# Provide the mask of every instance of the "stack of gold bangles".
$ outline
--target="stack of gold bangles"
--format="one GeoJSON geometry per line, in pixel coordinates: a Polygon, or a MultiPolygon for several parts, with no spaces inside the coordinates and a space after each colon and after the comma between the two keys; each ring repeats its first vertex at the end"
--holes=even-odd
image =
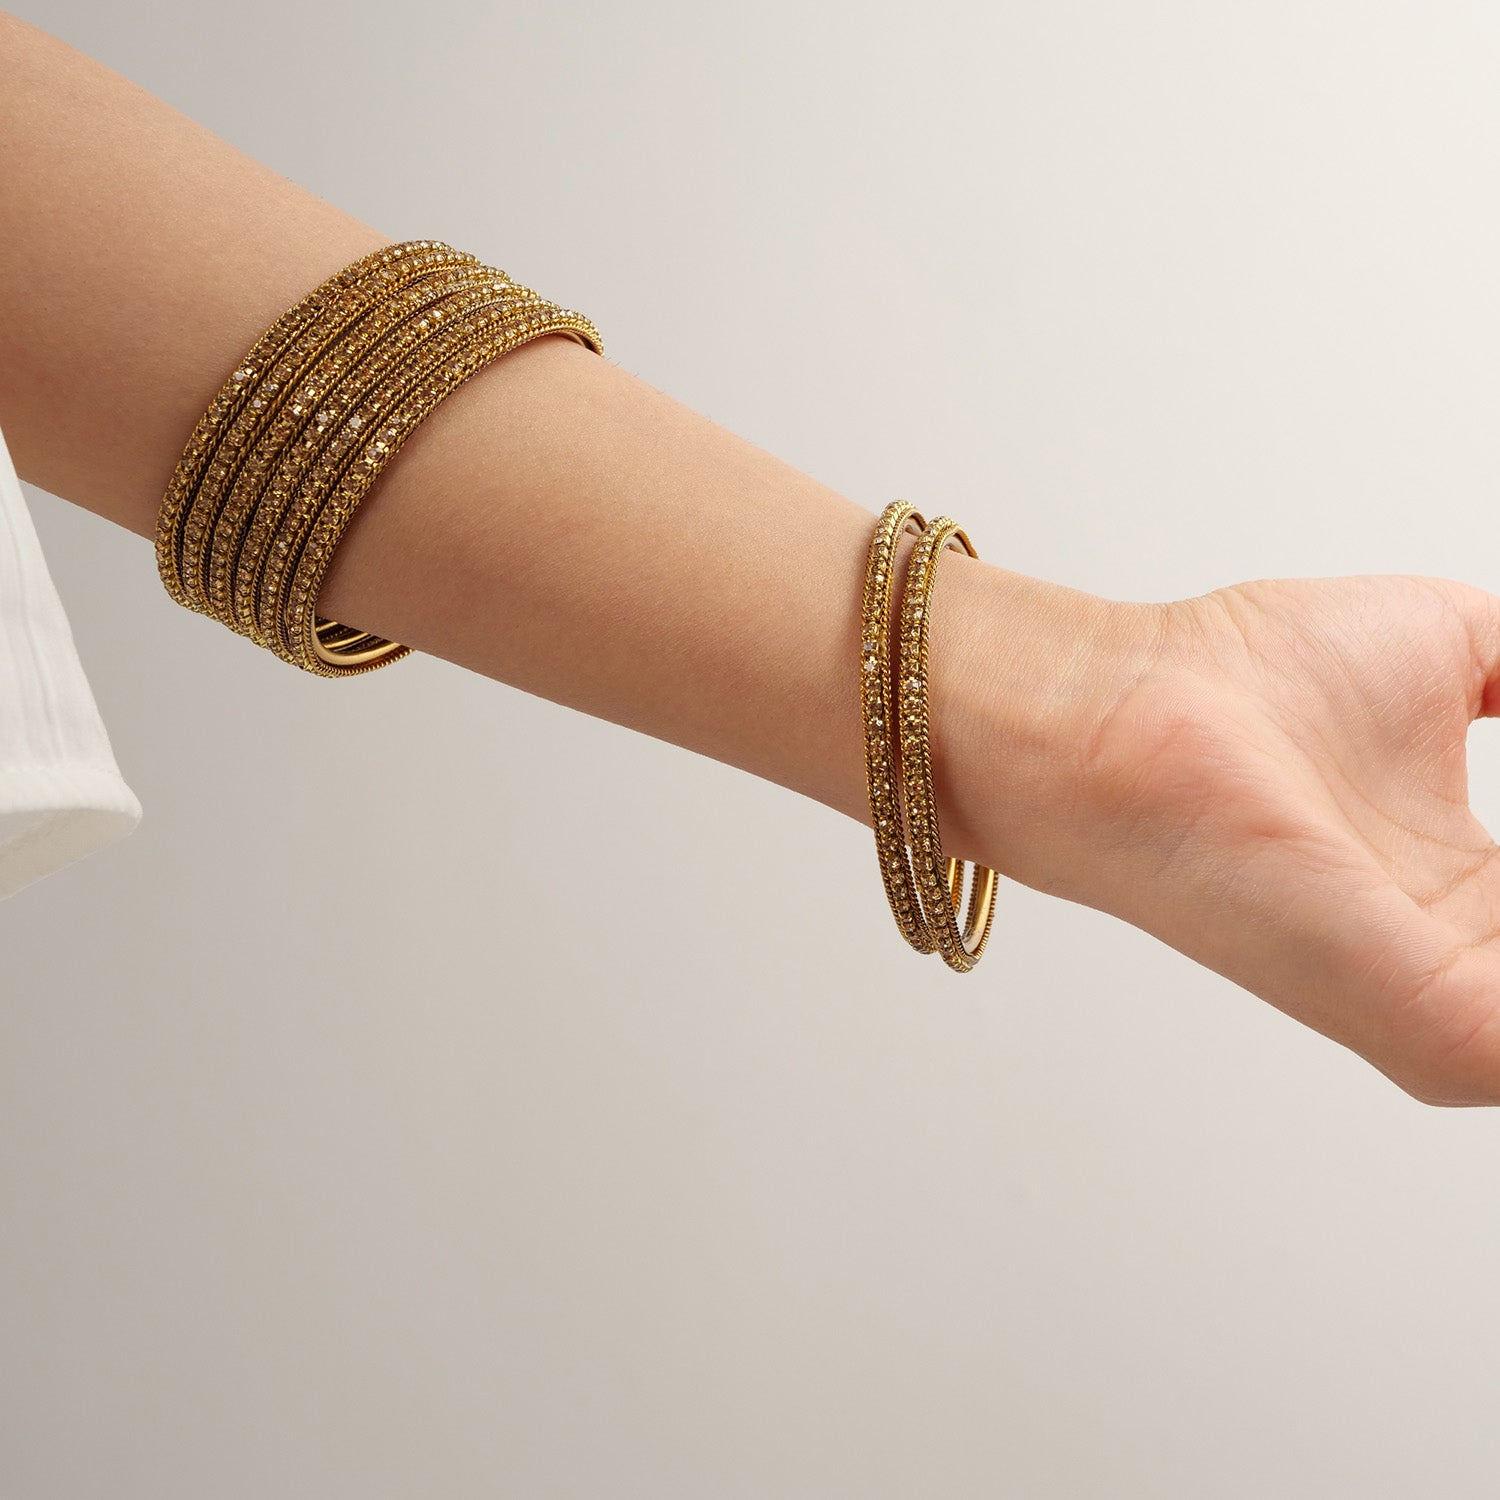
{"type": "Polygon", "coordinates": [[[943,855],[933,783],[928,704],[928,631],[939,553],[948,545],[978,556],[965,533],[951,517],[941,516],[929,523],[908,503],[896,500],[879,515],[870,547],[862,614],[860,676],[868,787],[876,847],[885,888],[896,923],[908,943],[923,954],[937,950],[951,970],[969,972],[982,956],[993,918],[997,872],[975,863],[966,920],[961,930],[956,919],[963,903],[964,863],[943,855]],[[900,538],[911,528],[918,535],[906,567],[893,664],[891,648],[895,564],[900,538]]]}
{"type": "Polygon", "coordinates": [[[158,571],[170,597],[186,607],[209,615],[296,666],[326,678],[365,672],[396,662],[412,648],[314,614],[316,596],[337,544],[362,497],[412,433],[443,398],[499,355],[542,336],[563,333],[602,355],[602,339],[590,320],[548,301],[499,270],[436,239],[387,244],[328,278],[274,323],[234,369],[190,437],[159,509],[156,533],[158,571]]]}

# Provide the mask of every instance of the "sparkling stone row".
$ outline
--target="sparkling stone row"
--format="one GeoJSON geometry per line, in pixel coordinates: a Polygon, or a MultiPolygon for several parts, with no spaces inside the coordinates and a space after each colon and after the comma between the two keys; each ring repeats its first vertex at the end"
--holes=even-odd
{"type": "Polygon", "coordinates": [[[951,517],[941,516],[927,522],[907,503],[893,500],[879,518],[871,545],[862,618],[861,675],[868,781],[879,859],[891,908],[905,939],[920,952],[938,951],[949,968],[965,973],[976,965],[987,942],[994,911],[995,871],[975,865],[964,929],[956,922],[964,887],[964,863],[943,855],[933,780],[928,702],[928,643],[932,596],[940,552],[949,545],[977,556],[966,535],[951,517]],[[890,689],[889,615],[893,587],[892,564],[899,537],[915,520],[919,536],[908,561],[898,620],[894,699],[890,689]],[[908,864],[894,788],[902,794],[913,862],[908,864]]]}
{"type": "Polygon", "coordinates": [[[878,860],[887,897],[898,927],[908,944],[925,955],[936,949],[919,902],[903,832],[899,790],[900,768],[891,727],[894,716],[893,678],[890,651],[890,618],[896,558],[901,535],[914,528],[919,537],[926,521],[911,505],[896,500],[883,511],[871,541],[862,611],[861,668],[862,711],[869,795],[878,860]]]}
{"type": "Polygon", "coordinates": [[[321,676],[343,676],[388,665],[411,649],[315,614],[314,602],[339,538],[361,499],[410,435],[442,398],[507,350],[551,333],[565,334],[602,355],[602,340],[593,323],[512,280],[505,272],[436,240],[386,245],[329,278],[274,323],[234,369],[188,441],[158,513],[157,568],[170,596],[186,607],[212,616],[292,664],[321,676]]]}

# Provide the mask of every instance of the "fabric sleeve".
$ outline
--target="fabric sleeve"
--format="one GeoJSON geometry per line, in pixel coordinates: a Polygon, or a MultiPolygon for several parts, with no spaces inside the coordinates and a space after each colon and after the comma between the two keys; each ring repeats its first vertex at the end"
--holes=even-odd
{"type": "Polygon", "coordinates": [[[142,817],[141,803],[121,774],[78,653],[69,622],[47,566],[27,503],[3,436],[0,431],[0,900],[133,832],[142,817]]]}

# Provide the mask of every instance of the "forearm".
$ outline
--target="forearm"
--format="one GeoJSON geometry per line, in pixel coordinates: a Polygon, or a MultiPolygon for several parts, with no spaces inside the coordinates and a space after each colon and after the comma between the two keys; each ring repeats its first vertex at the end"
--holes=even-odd
{"type": "MultiPolygon", "coordinates": [[[[856,672],[863,567],[874,514],[571,341],[548,337],[499,359],[439,405],[380,478],[346,532],[318,599],[318,611],[521,688],[735,765],[868,821],[856,672]]],[[[22,477],[150,538],[162,492],[188,434],[235,361],[273,319],[332,271],[392,239],[284,179],[104,67],[43,33],[2,18],[0,191],[15,210],[0,221],[0,422],[22,477]]],[[[1006,867],[997,796],[1020,818],[1056,762],[1050,738],[1067,719],[1102,603],[947,551],[942,560],[932,626],[934,744],[940,808],[948,851],[1006,867]]]]}

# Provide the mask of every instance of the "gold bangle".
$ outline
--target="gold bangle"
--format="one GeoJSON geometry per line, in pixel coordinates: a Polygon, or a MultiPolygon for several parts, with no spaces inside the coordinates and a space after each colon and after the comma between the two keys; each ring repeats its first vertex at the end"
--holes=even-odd
{"type": "Polygon", "coordinates": [[[887,505],[878,519],[869,548],[861,622],[860,689],[866,758],[867,786],[878,861],[889,905],[903,938],[920,953],[933,953],[937,944],[924,915],[912,871],[903,824],[896,706],[891,651],[891,617],[896,556],[901,536],[914,527],[919,538],[927,523],[911,505],[898,499],[887,505]]]}
{"type": "Polygon", "coordinates": [[[975,864],[967,918],[961,931],[957,922],[964,882],[962,862],[943,855],[933,780],[928,703],[928,642],[932,595],[939,553],[952,543],[978,557],[966,534],[950,516],[939,516],[926,525],[909,559],[902,599],[897,688],[900,734],[901,779],[912,836],[918,892],[928,929],[947,966],[958,972],[971,971],[983,953],[993,920],[997,877],[995,870],[975,864]]]}
{"type": "Polygon", "coordinates": [[[502,271],[437,240],[388,244],[335,273],[272,324],[236,367],[190,437],[159,509],[156,540],[159,576],[172,599],[208,615],[316,676],[343,676],[376,669],[409,654],[410,647],[315,614],[316,595],[338,541],[360,501],[409,436],[440,400],[502,353],[550,333],[564,335],[603,355],[602,339],[590,320],[543,298],[502,271]]]}

